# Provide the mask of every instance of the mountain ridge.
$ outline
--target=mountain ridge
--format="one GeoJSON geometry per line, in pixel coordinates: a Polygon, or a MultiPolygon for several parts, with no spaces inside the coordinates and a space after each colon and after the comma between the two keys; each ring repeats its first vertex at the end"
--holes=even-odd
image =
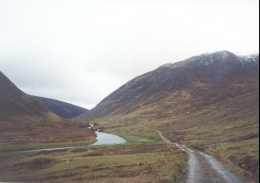
{"type": "Polygon", "coordinates": [[[136,100],[137,98],[143,98],[153,95],[162,91],[169,92],[182,89],[183,87],[187,86],[193,82],[198,82],[211,83],[215,85],[227,85],[233,82],[238,83],[244,83],[246,77],[246,80],[253,80],[259,77],[259,55],[255,55],[254,57],[247,57],[239,56],[227,51],[222,51],[209,54],[203,54],[191,57],[182,61],[176,63],[163,65],[154,70],[137,77],[136,77],[123,85],[106,97],[95,107],[86,113],[83,113],[74,119],[87,119],[103,113],[107,113],[107,110],[111,112],[118,106],[126,101],[136,100]],[[141,97],[140,94],[144,95],[141,97]]]}

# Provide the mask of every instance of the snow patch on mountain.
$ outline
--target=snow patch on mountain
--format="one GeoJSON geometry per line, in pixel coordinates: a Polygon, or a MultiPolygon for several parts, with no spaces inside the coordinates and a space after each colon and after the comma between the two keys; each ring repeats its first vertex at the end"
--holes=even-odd
{"type": "Polygon", "coordinates": [[[219,61],[223,62],[227,62],[230,60],[229,57],[236,57],[238,61],[242,62],[240,63],[249,62],[255,62],[255,63],[259,62],[259,55],[258,53],[243,55],[236,55],[230,52],[223,50],[225,51],[219,51],[211,53],[206,53],[194,56],[179,62],[173,63],[168,63],[158,68],[167,68],[174,69],[182,67],[187,65],[188,64],[193,63],[201,66],[203,65],[207,66],[215,62],[219,62],[219,61]]]}

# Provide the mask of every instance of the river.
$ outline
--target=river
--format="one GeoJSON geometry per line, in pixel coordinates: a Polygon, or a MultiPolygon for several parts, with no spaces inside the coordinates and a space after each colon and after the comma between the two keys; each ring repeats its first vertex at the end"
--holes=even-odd
{"type": "MultiPolygon", "coordinates": [[[[119,136],[107,133],[97,131],[95,132],[97,136],[97,138],[96,136],[97,141],[90,145],[109,145],[120,144],[124,144],[128,142],[119,136]]],[[[51,151],[65,149],[69,149],[76,148],[79,146],[74,146],[76,147],[65,147],[53,148],[37,149],[33,150],[21,151],[23,152],[46,151],[51,151]]]]}
{"type": "Polygon", "coordinates": [[[97,140],[98,141],[91,145],[106,145],[121,144],[125,144],[127,141],[120,137],[119,136],[107,133],[97,131],[95,132],[97,136],[96,138],[97,140]]]}

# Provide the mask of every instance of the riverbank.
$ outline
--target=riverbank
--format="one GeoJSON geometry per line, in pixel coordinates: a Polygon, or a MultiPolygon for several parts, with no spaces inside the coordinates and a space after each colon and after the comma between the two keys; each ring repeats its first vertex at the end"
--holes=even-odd
{"type": "Polygon", "coordinates": [[[127,141],[120,137],[116,135],[111,134],[103,132],[96,131],[95,133],[96,135],[96,141],[94,143],[90,144],[83,145],[79,146],[63,147],[55,147],[51,148],[37,149],[29,150],[19,151],[22,152],[26,152],[24,153],[32,152],[49,151],[63,150],[67,149],[84,148],[85,146],[96,145],[108,145],[123,144],[127,143],[127,141]]]}

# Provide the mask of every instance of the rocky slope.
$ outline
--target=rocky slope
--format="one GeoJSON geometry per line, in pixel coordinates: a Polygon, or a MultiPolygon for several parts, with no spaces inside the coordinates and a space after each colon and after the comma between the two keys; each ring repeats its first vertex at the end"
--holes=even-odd
{"type": "Polygon", "coordinates": [[[52,99],[41,97],[39,97],[35,96],[35,98],[43,104],[53,112],[59,116],[65,119],[69,119],[77,116],[83,113],[88,111],[87,109],[71,104],[64,102],[52,99]]]}

